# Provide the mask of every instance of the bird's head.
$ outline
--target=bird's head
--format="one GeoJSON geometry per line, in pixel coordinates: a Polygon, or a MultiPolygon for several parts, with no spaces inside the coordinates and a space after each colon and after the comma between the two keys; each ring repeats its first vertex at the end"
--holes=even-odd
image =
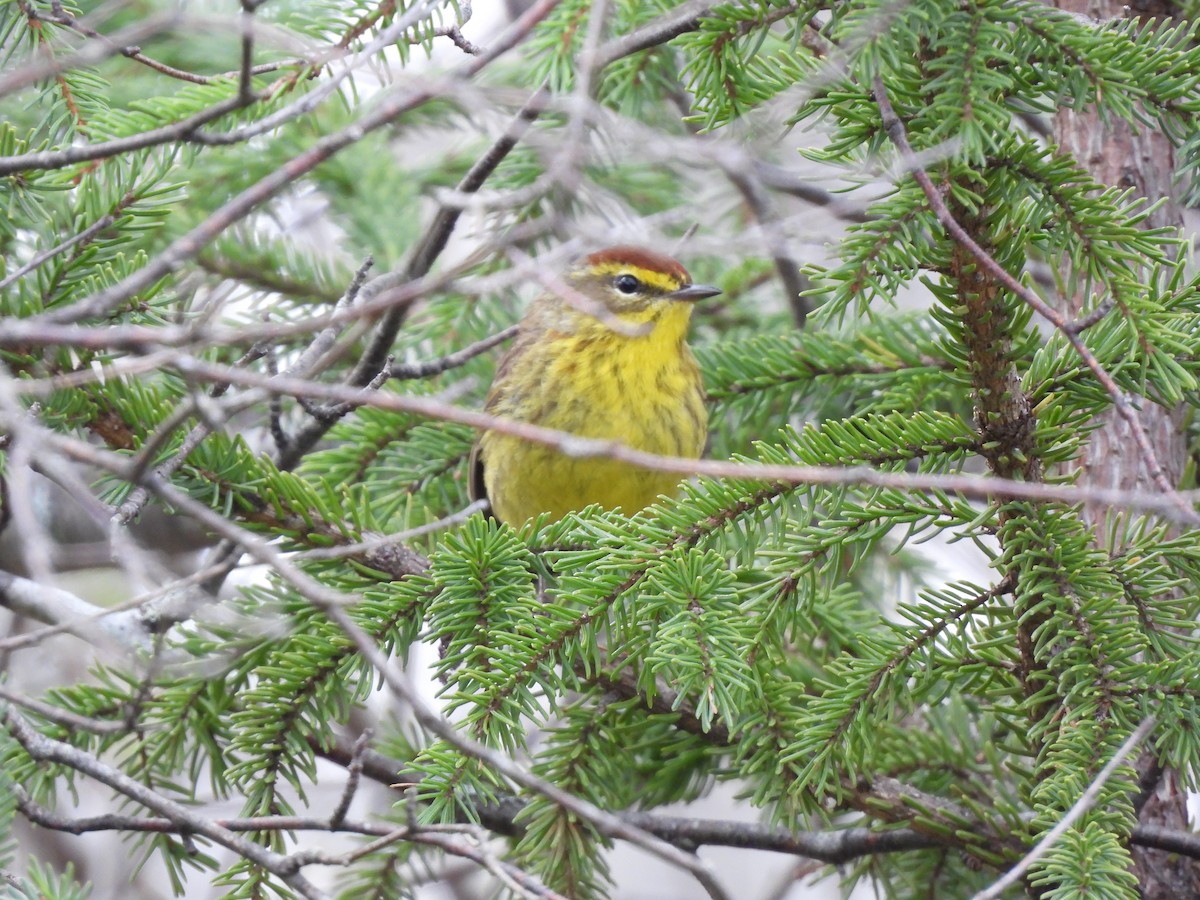
{"type": "Polygon", "coordinates": [[[617,318],[627,326],[653,326],[664,320],[676,321],[685,327],[694,302],[722,293],[718,288],[693,283],[687,270],[674,259],[639,247],[622,245],[592,253],[570,272],[567,279],[569,286],[583,297],[599,305],[599,310],[617,318]]]}

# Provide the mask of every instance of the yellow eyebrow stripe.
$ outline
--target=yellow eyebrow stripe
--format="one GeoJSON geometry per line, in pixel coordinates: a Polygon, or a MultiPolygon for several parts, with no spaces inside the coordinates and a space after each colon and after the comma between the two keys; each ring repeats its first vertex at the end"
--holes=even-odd
{"type": "Polygon", "coordinates": [[[604,263],[592,267],[589,271],[597,275],[616,275],[622,273],[633,274],[648,286],[665,292],[669,292],[680,289],[684,284],[670,274],[625,263],[604,263]]]}

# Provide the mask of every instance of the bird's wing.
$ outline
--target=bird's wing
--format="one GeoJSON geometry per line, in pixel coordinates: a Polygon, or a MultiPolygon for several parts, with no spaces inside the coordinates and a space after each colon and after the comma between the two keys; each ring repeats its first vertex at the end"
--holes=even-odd
{"type": "Polygon", "coordinates": [[[476,442],[471,451],[468,460],[468,497],[473,501],[488,499],[484,477],[484,462],[482,457],[480,443],[476,442]]]}

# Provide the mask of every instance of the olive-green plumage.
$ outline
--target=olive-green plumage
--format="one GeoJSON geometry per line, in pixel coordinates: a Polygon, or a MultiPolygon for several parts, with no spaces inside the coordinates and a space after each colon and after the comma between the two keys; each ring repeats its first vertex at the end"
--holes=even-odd
{"type": "MultiPolygon", "coordinates": [[[[631,247],[616,247],[593,254],[566,276],[564,295],[546,294],[533,302],[522,320],[518,336],[498,368],[484,408],[491,414],[591,438],[614,440],[650,453],[699,458],[707,438],[707,415],[699,369],[685,339],[694,301],[720,293],[717,289],[692,283],[686,269],[670,258],[631,247]]],[[[476,449],[473,482],[475,496],[487,495],[496,518],[515,525],[544,512],[556,519],[592,503],[633,513],[676,490],[681,477],[603,458],[567,456],[555,448],[492,430],[484,432],[476,449]]]]}

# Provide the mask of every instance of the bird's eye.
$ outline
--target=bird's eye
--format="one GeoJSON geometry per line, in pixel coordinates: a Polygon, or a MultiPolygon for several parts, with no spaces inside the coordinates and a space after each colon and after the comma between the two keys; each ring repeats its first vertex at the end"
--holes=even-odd
{"type": "Polygon", "coordinates": [[[615,283],[616,289],[625,294],[632,294],[637,292],[641,287],[641,283],[639,279],[633,275],[626,273],[617,277],[615,283]]]}

